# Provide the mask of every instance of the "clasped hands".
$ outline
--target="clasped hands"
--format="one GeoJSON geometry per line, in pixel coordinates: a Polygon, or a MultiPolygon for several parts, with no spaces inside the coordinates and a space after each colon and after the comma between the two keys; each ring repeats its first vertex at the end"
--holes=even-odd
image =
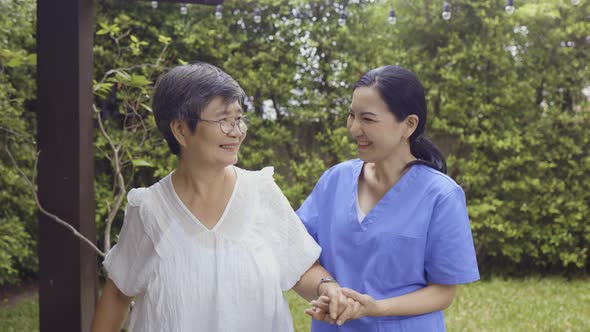
{"type": "Polygon", "coordinates": [[[341,287],[334,283],[324,285],[321,295],[317,299],[310,302],[311,308],[306,309],[305,313],[312,317],[313,319],[339,325],[343,324],[347,321],[357,319],[366,316],[376,316],[378,311],[377,302],[370,296],[365,294],[361,294],[351,289],[341,287]]]}

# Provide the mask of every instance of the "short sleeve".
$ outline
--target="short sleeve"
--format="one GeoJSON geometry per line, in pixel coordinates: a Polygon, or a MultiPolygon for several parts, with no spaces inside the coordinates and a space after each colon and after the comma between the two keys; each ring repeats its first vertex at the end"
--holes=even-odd
{"type": "Polygon", "coordinates": [[[472,282],[479,279],[479,274],[475,250],[466,207],[465,195],[461,187],[457,186],[454,190],[442,197],[435,205],[427,237],[425,264],[426,277],[429,282],[441,284],[459,284],[472,282]]]}
{"type": "Polygon", "coordinates": [[[142,210],[146,204],[145,189],[132,189],[128,195],[128,204],[126,208],[123,226],[119,235],[117,244],[110,250],[104,260],[103,264],[110,278],[121,292],[130,297],[135,296],[145,290],[154,269],[156,254],[152,240],[147,236],[144,225],[145,214],[142,210]]]}
{"type": "Polygon", "coordinates": [[[291,289],[299,280],[304,273],[319,259],[321,248],[308,233],[287,199],[273,180],[271,175],[265,174],[267,186],[265,186],[269,192],[262,195],[269,199],[264,201],[270,204],[266,207],[271,215],[273,232],[275,237],[274,244],[279,248],[275,248],[278,255],[277,260],[280,266],[280,286],[283,291],[291,289]]]}
{"type": "Polygon", "coordinates": [[[318,235],[317,237],[319,214],[318,201],[321,197],[320,190],[322,183],[322,179],[320,179],[310,194],[296,212],[301,221],[307,230],[308,233],[313,237],[316,242],[318,241],[318,235]]]}

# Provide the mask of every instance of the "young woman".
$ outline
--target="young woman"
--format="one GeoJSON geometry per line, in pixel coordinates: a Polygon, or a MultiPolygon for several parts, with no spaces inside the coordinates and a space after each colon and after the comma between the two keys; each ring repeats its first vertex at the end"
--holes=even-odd
{"type": "Polygon", "coordinates": [[[480,279],[463,189],[446,174],[446,162],[436,146],[424,137],[427,111],[424,90],[417,77],[409,71],[397,66],[386,66],[371,70],[362,76],[354,87],[347,127],[357,144],[359,159],[347,161],[333,167],[324,173],[310,195],[297,212],[309,232],[322,248],[320,262],[345,289],[343,293],[355,302],[335,319],[325,316],[331,297],[322,295],[306,312],[313,317],[312,332],[343,331],[445,331],[443,312],[452,302],[455,294],[456,284],[468,283],[480,279]],[[337,323],[340,327],[327,322],[337,323]]]}

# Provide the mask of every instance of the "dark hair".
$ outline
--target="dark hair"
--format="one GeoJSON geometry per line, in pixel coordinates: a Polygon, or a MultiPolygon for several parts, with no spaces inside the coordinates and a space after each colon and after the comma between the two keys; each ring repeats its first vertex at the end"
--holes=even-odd
{"type": "Polygon", "coordinates": [[[422,164],[433,168],[441,172],[446,174],[447,168],[445,158],[435,144],[426,138],[425,134],[427,115],[427,108],[424,89],[421,83],[415,74],[408,70],[398,66],[389,65],[370,70],[365,74],[354,84],[353,91],[360,87],[372,87],[377,89],[388,107],[389,111],[393,113],[397,121],[403,121],[410,115],[415,114],[419,120],[418,125],[416,129],[409,139],[410,143],[410,151],[418,159],[409,163],[405,166],[408,168],[416,164],[422,164]]]}
{"type": "Polygon", "coordinates": [[[231,103],[237,100],[242,106],[245,96],[244,91],[234,79],[218,67],[202,62],[178,66],[158,78],[152,104],[157,127],[167,142],[172,153],[179,155],[180,147],[171,130],[170,123],[174,120],[184,120],[193,134],[201,113],[214,98],[219,96],[223,97],[226,103],[231,103]]]}

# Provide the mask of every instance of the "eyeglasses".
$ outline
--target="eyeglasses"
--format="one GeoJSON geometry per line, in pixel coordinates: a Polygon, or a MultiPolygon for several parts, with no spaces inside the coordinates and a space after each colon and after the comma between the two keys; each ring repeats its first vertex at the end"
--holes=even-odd
{"type": "Polygon", "coordinates": [[[199,121],[210,123],[214,123],[219,124],[220,130],[225,134],[230,134],[236,127],[241,134],[247,133],[248,125],[248,121],[247,117],[243,116],[239,119],[234,121],[230,121],[225,119],[219,120],[208,120],[200,118],[199,117],[199,121]]]}

